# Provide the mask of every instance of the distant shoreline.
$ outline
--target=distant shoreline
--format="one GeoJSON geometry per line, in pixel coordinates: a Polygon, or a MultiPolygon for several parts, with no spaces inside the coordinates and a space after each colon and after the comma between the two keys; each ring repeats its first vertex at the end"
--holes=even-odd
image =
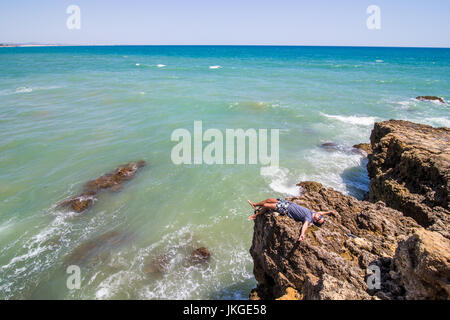
{"type": "Polygon", "coordinates": [[[67,46],[67,45],[49,44],[22,44],[0,44],[0,47],[47,47],[52,46],[50,47],[59,46],[67,46]]]}

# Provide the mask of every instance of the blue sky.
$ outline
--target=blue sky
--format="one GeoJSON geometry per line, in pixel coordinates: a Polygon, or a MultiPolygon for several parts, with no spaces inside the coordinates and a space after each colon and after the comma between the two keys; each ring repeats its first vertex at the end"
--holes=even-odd
{"type": "Polygon", "coordinates": [[[316,0],[312,1],[300,0],[167,0],[162,1],[144,0],[111,1],[105,0],[13,0],[9,1],[1,0],[0,5],[0,42],[23,43],[28,42],[72,44],[178,44],[295,45],[425,46],[450,47],[450,0],[316,0]],[[366,25],[367,16],[366,10],[369,5],[378,5],[381,10],[381,30],[369,30],[366,25]],[[66,21],[69,16],[66,12],[67,7],[72,4],[81,7],[81,30],[69,30],[66,26],[66,21]]]}

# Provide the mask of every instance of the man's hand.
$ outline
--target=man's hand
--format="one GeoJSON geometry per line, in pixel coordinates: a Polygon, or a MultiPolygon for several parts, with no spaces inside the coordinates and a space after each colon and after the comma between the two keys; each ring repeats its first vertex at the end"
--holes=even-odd
{"type": "Polygon", "coordinates": [[[299,241],[302,242],[305,240],[305,235],[301,234],[299,238],[299,241]]]}

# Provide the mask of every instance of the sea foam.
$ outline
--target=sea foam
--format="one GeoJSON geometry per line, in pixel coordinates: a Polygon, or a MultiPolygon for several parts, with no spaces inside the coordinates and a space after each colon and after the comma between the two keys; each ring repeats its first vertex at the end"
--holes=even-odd
{"type": "Polygon", "coordinates": [[[276,192],[288,195],[296,196],[299,195],[299,187],[297,187],[295,183],[289,183],[289,176],[290,176],[288,168],[284,168],[269,166],[267,167],[262,167],[260,170],[260,174],[270,180],[269,187],[276,192]]]}
{"type": "Polygon", "coordinates": [[[323,113],[322,113],[320,114],[324,116],[331,119],[335,119],[342,122],[352,124],[354,125],[371,126],[374,124],[377,119],[376,117],[364,116],[351,116],[331,115],[323,113]]]}

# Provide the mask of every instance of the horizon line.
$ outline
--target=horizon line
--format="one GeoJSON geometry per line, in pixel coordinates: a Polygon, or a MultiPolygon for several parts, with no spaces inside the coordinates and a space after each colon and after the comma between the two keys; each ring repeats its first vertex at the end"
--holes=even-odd
{"type": "Polygon", "coordinates": [[[264,47],[262,46],[269,47],[339,47],[372,48],[409,48],[450,49],[450,46],[401,46],[403,45],[395,46],[389,45],[385,46],[381,45],[325,45],[295,44],[69,44],[47,43],[35,43],[31,42],[27,43],[18,43],[4,42],[4,43],[0,41],[0,47],[79,47],[83,46],[87,47],[92,46],[105,46],[103,47],[109,46],[113,47],[120,46],[168,46],[166,47],[175,46],[216,46],[220,46],[227,47],[225,46],[246,47],[264,47]]]}

